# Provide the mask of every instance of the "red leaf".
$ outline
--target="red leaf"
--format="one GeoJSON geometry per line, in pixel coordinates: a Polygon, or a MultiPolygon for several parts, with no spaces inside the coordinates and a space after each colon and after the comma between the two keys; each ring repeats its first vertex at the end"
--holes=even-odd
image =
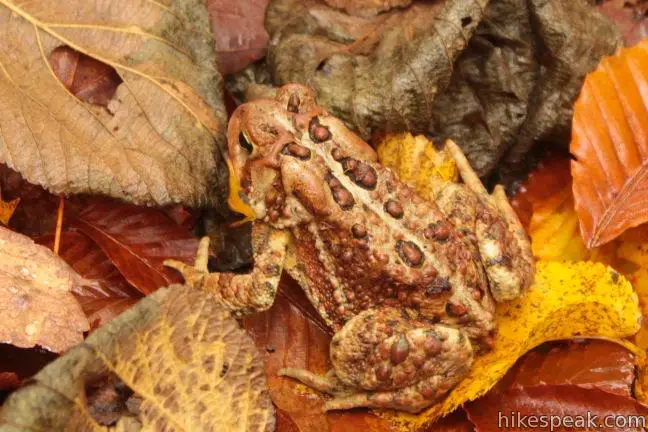
{"type": "Polygon", "coordinates": [[[252,0],[236,2],[229,0],[208,0],[207,5],[212,23],[212,31],[216,44],[216,48],[221,72],[225,75],[237,72],[265,55],[265,50],[269,37],[264,25],[265,11],[269,0],[252,0]]]}
{"type": "Polygon", "coordinates": [[[54,73],[65,87],[75,96],[81,100],[90,103],[106,107],[122,81],[114,68],[67,46],[62,46],[55,49],[50,56],[50,63],[54,73]]]}
{"type": "MultiPolygon", "coordinates": [[[[612,414],[625,415],[648,414],[648,408],[632,398],[631,388],[634,378],[634,362],[631,354],[624,348],[609,342],[599,341],[590,341],[584,344],[572,343],[552,348],[548,351],[543,351],[543,347],[527,355],[485,396],[465,406],[469,417],[479,431],[492,431],[499,430],[498,425],[505,426],[501,419],[507,415],[508,430],[525,430],[524,425],[514,426],[510,414],[525,416],[555,415],[560,416],[586,416],[589,411],[600,419],[612,414]]],[[[601,430],[635,430],[633,429],[615,428],[601,430]]],[[[557,428],[553,430],[567,430],[557,428]]]]}
{"type": "MultiPolygon", "coordinates": [[[[95,283],[84,286],[73,292],[87,317],[92,329],[101,327],[139,300],[142,296],[135,288],[130,285],[98,245],[85,235],[79,232],[62,232],[59,255],[82,276],[95,283]]],[[[54,241],[54,235],[48,235],[35,240],[39,243],[51,248],[54,241]]]]}
{"type": "MultiPolygon", "coordinates": [[[[596,415],[600,421],[609,416],[613,416],[621,420],[629,420],[629,416],[643,416],[648,415],[648,408],[642,405],[634,399],[609,393],[598,389],[588,389],[567,385],[551,385],[547,386],[512,389],[503,394],[489,394],[468,406],[467,411],[470,419],[480,432],[499,431],[504,429],[508,431],[541,430],[549,430],[549,423],[542,427],[541,423],[536,423],[535,428],[530,428],[530,424],[515,426],[510,418],[518,413],[522,416],[557,416],[564,419],[568,416],[574,417],[579,416],[596,415]],[[504,423],[500,416],[508,418],[508,423],[504,423]]],[[[642,428],[616,427],[595,429],[597,430],[620,431],[631,431],[642,430],[642,428]]],[[[553,428],[553,431],[574,431],[574,422],[571,427],[553,428]]]]}
{"type": "Polygon", "coordinates": [[[195,259],[198,241],[191,232],[175,223],[160,210],[120,203],[112,200],[97,200],[82,212],[71,224],[95,241],[129,283],[142,293],[146,295],[161,287],[182,282],[182,277],[176,272],[162,265],[165,259],[174,259],[190,263],[195,259]]]}

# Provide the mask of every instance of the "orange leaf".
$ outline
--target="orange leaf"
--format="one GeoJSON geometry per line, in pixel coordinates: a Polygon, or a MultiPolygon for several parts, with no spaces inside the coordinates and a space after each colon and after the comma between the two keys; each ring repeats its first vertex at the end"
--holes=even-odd
{"type": "Polygon", "coordinates": [[[21,199],[18,198],[8,202],[0,200],[0,223],[6,226],[9,222],[15,211],[21,199]]]}
{"type": "Polygon", "coordinates": [[[586,78],[582,91],[575,105],[570,149],[577,161],[572,161],[573,187],[576,209],[580,222],[581,233],[588,249],[611,241],[629,228],[648,222],[648,212],[644,211],[648,204],[648,39],[633,48],[620,50],[616,55],[603,59],[597,69],[586,78]]]}

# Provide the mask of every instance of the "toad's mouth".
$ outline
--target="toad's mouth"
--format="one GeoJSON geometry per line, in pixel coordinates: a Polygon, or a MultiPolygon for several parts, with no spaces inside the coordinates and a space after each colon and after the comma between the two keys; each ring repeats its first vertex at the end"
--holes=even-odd
{"type": "Polygon", "coordinates": [[[234,170],[232,163],[228,157],[226,161],[229,173],[229,189],[228,204],[230,209],[238,213],[242,214],[244,218],[233,223],[232,226],[238,226],[248,222],[251,222],[257,219],[257,215],[253,208],[249,205],[248,200],[240,185],[240,180],[234,170]]]}

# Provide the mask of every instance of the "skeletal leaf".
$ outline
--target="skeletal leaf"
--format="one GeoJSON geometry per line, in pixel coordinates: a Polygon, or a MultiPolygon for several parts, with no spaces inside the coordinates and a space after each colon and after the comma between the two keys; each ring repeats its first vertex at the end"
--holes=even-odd
{"type": "Polygon", "coordinates": [[[146,298],[104,327],[96,331],[83,343],[49,365],[34,377],[35,382],[14,392],[4,404],[0,413],[0,427],[4,431],[32,430],[39,431],[64,430],[103,430],[89,414],[85,403],[84,386],[88,379],[110,373],[117,375],[142,400],[137,417],[124,416],[117,422],[117,430],[136,424],[143,430],[190,431],[214,430],[231,431],[274,431],[274,411],[267,391],[263,361],[252,341],[233,318],[210,297],[183,286],[175,285],[159,290],[146,298]]]}
{"type": "Polygon", "coordinates": [[[27,348],[38,345],[54,352],[61,352],[83,341],[83,332],[89,330],[89,324],[80,306],[70,291],[84,284],[85,280],[50,250],[34,243],[31,239],[0,226],[0,343],[8,343],[18,347],[27,348]]]}
{"type": "Polygon", "coordinates": [[[617,340],[633,335],[639,330],[641,317],[637,297],[630,284],[625,278],[610,268],[598,263],[586,262],[568,263],[540,261],[536,265],[535,282],[523,298],[498,305],[496,312],[498,330],[493,351],[476,357],[469,374],[443,401],[417,416],[402,413],[388,414],[393,421],[414,428],[428,424],[453,411],[458,407],[483,395],[495,385],[522,355],[532,348],[547,341],[580,337],[593,337],[617,340]]]}
{"type": "Polygon", "coordinates": [[[223,202],[226,176],[220,154],[224,132],[225,114],[221,98],[221,77],[217,68],[206,10],[202,0],[182,0],[170,2],[123,0],[107,2],[92,0],[26,2],[11,0],[0,0],[0,113],[0,161],[19,172],[31,183],[42,185],[54,193],[87,193],[108,195],[140,204],[165,204],[179,202],[191,205],[223,202]],[[57,48],[66,45],[113,68],[122,82],[105,108],[85,102],[73,95],[57,77],[50,63],[50,57],[57,48]]]}

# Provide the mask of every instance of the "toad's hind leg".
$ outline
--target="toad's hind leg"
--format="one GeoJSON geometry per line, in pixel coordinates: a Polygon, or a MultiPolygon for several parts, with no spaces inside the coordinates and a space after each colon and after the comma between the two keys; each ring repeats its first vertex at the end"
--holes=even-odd
{"type": "Polygon", "coordinates": [[[477,207],[475,213],[475,232],[482,261],[486,270],[492,295],[498,302],[510,300],[519,297],[529,286],[533,280],[534,264],[530,243],[518,218],[508,201],[502,187],[498,185],[495,189],[493,195],[489,194],[472,168],[459,147],[454,142],[447,140],[445,145],[457,164],[458,169],[465,184],[478,198],[477,207]]]}
{"type": "Polygon", "coordinates": [[[443,325],[411,320],[398,309],[386,307],[364,311],[353,318],[333,337],[331,344],[331,358],[334,372],[323,377],[298,369],[282,369],[279,374],[297,379],[305,384],[335,396],[324,405],[327,410],[361,407],[388,408],[417,412],[432,404],[466,376],[472,363],[473,351],[469,340],[461,330],[443,325]]]}

